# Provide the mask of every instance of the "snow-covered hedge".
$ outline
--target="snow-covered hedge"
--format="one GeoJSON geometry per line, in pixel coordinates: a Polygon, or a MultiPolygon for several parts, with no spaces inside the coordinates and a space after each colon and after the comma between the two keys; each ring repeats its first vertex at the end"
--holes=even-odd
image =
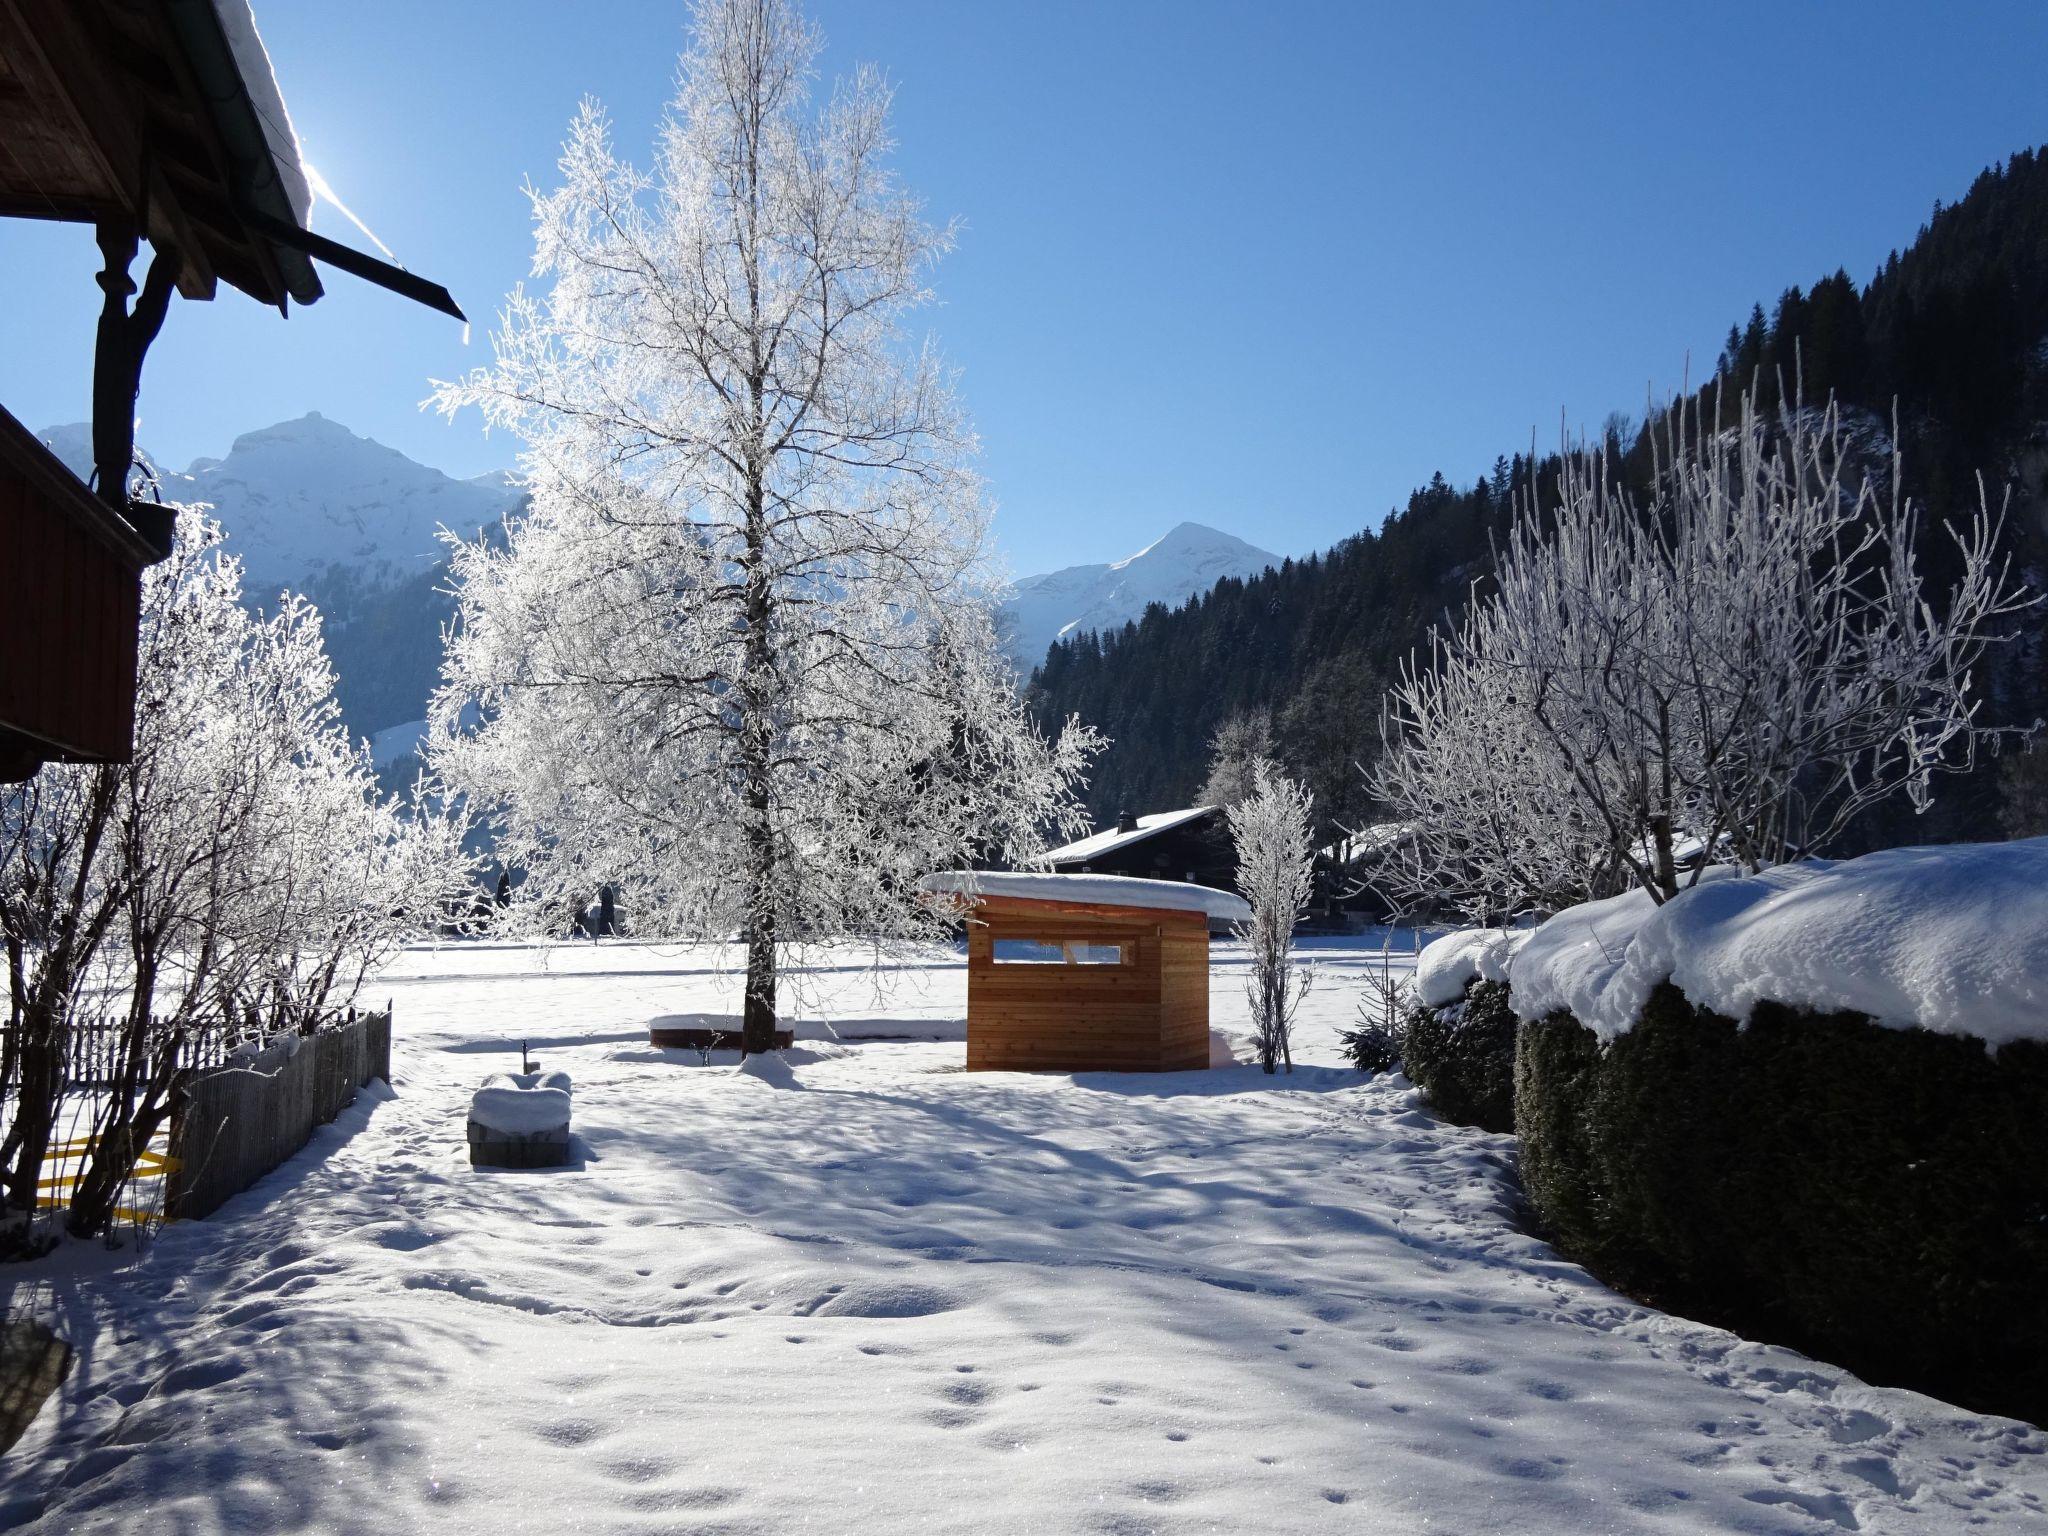
{"type": "Polygon", "coordinates": [[[1976,1408],[2048,1420],[2048,1127],[2048,840],[1899,851],[1712,881],[1658,908],[1628,896],[1563,913],[1540,929],[1509,965],[1514,1010],[1521,1015],[1514,1095],[1524,1183],[1552,1239],[1614,1283],[1650,1301],[1800,1347],[1882,1382],[1906,1384],[1976,1408]]]}
{"type": "Polygon", "coordinates": [[[1409,1011],[1402,1043],[1403,1066],[1410,1079],[1423,1090],[1431,1107],[1448,1120],[1506,1134],[1514,1129],[1514,1077],[1517,1023],[1509,1002],[1508,988],[1497,981],[1474,981],[1461,1000],[1438,1008],[1419,1003],[1409,1011]]]}
{"type": "Polygon", "coordinates": [[[1820,1012],[1853,1010],[1886,1027],[1971,1036],[1993,1047],[2021,1038],[2048,1041],[2048,839],[1892,849],[1847,861],[1804,861],[1744,877],[1725,871],[1660,907],[1639,892],[1566,910],[1541,926],[1510,966],[1518,1016],[1528,1021],[1563,1009],[1607,1042],[1631,1029],[1658,983],[1669,981],[1698,1005],[1739,1020],[1764,999],[1820,1012]]]}
{"type": "Polygon", "coordinates": [[[1506,982],[1511,961],[1530,935],[1526,930],[1470,929],[1448,934],[1428,945],[1418,957],[1402,1039],[1403,1067],[1439,1114],[1453,1121],[1503,1133],[1514,1130],[1513,1081],[1517,1026],[1506,982]]]}

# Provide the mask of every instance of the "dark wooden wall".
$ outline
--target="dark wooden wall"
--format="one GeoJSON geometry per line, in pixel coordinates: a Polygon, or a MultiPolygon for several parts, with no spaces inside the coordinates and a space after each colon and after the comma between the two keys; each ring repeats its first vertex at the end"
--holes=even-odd
{"type": "Polygon", "coordinates": [[[969,1070],[1148,1071],[1205,1068],[1208,1064],[1207,920],[1200,914],[1006,898],[985,898],[969,925],[967,1066],[969,1070]],[[998,938],[1126,943],[1125,961],[1119,965],[997,964],[993,945],[998,938]]]}
{"type": "Polygon", "coordinates": [[[126,761],[131,750],[140,592],[140,546],[117,518],[6,413],[0,411],[0,758],[27,750],[43,757],[93,761],[126,761]]]}

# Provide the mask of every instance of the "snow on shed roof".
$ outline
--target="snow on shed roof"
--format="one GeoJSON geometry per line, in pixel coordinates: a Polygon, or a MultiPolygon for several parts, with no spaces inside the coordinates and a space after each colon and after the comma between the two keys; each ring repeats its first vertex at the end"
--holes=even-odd
{"type": "Polygon", "coordinates": [[[1134,844],[1159,833],[1201,819],[1217,809],[1213,806],[1197,806],[1184,809],[1150,814],[1136,818],[1136,829],[1127,832],[1111,828],[1050,851],[1045,857],[1054,866],[1083,862],[1134,844]]]}
{"type": "Polygon", "coordinates": [[[996,896],[1148,909],[1198,912],[1220,920],[1245,921],[1252,915],[1248,902],[1234,893],[1189,883],[1099,874],[1050,874],[973,871],[946,871],[924,876],[919,888],[937,894],[954,894],[967,897],[996,896]]]}

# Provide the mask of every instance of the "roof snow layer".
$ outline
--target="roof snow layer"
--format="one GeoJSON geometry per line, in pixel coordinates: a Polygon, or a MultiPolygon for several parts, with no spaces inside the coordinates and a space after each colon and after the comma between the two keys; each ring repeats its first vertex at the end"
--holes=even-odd
{"type": "Polygon", "coordinates": [[[1212,806],[1198,806],[1138,816],[1134,830],[1124,832],[1114,828],[1102,831],[1050,851],[1046,856],[1046,861],[1056,866],[1082,862],[1139,842],[1164,831],[1200,819],[1217,808],[1212,806]]]}
{"type": "Polygon", "coordinates": [[[299,225],[308,228],[313,196],[303,167],[300,146],[276,79],[272,62],[258,31],[249,0],[213,0],[213,7],[262,128],[286,198],[299,225]]]}
{"type": "Polygon", "coordinates": [[[1747,876],[1728,869],[1658,907],[1641,891],[1568,909],[1543,924],[1516,954],[1508,970],[1515,1012],[1527,1021],[1564,1008],[1606,1042],[1630,1030],[1657,984],[1670,980],[1695,1005],[1742,1021],[1764,1000],[1820,1012],[1855,1011],[1884,1026],[1976,1037],[1993,1048],[2021,1038],[2048,1041],[2048,837],[2009,842],[1891,849],[1845,861],[1806,860],[1747,876]]]}
{"type": "Polygon", "coordinates": [[[1192,911],[1225,921],[1249,921],[1252,912],[1248,903],[1236,894],[1194,884],[1120,876],[1087,874],[1048,874],[972,871],[948,871],[928,875],[919,883],[922,890],[936,894],[952,894],[970,898],[993,896],[1158,910],[1192,911]]]}

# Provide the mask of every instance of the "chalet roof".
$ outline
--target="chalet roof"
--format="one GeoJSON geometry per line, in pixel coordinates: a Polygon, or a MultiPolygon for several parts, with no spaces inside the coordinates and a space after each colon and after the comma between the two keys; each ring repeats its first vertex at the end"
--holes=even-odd
{"type": "Polygon", "coordinates": [[[1252,915],[1248,902],[1236,894],[1190,883],[1111,875],[970,871],[945,871],[926,876],[920,882],[921,891],[974,898],[1005,898],[1127,908],[1194,912],[1225,921],[1245,921],[1252,915]]]}
{"type": "Polygon", "coordinates": [[[1174,828],[1194,823],[1214,813],[1218,808],[1214,806],[1198,806],[1178,810],[1149,814],[1136,818],[1136,829],[1126,832],[1112,828],[1049,851],[1045,860],[1056,867],[1086,862],[1126,848],[1174,828]]]}
{"type": "Polygon", "coordinates": [[[314,257],[454,316],[461,312],[439,286],[311,232],[308,225],[312,198],[295,133],[247,0],[0,0],[0,215],[92,223],[125,220],[157,250],[178,253],[177,290],[188,299],[213,298],[220,280],[269,305],[310,304],[324,293],[314,257]]]}
{"type": "Polygon", "coordinates": [[[1416,823],[1404,821],[1382,823],[1364,827],[1318,849],[1318,856],[1341,866],[1381,853],[1414,833],[1416,823]]]}
{"type": "Polygon", "coordinates": [[[0,0],[0,214],[83,222],[127,217],[155,247],[179,252],[178,290],[189,298],[209,298],[220,279],[268,304],[313,303],[323,290],[308,256],[257,229],[260,220],[303,231],[308,207],[296,143],[244,0],[0,0]]]}

